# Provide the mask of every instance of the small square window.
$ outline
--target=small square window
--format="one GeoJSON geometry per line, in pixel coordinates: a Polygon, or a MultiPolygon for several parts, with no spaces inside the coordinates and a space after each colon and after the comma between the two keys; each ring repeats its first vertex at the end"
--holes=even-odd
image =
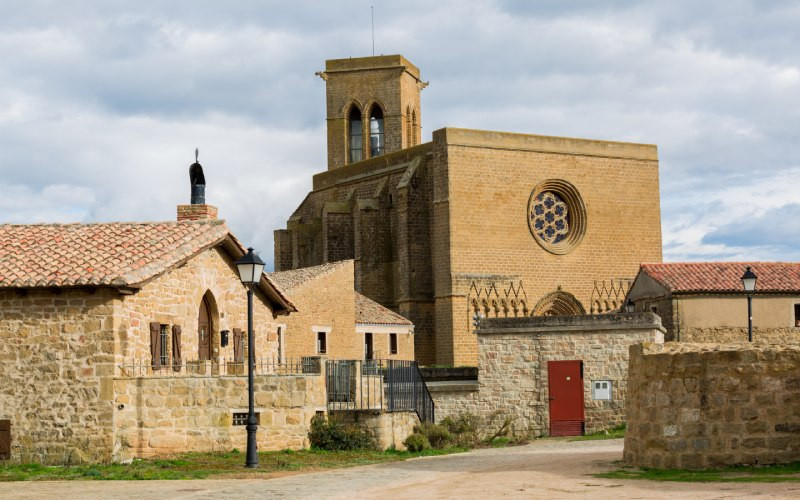
{"type": "Polygon", "coordinates": [[[608,380],[598,380],[592,382],[592,396],[594,400],[612,400],[612,382],[608,380]]]}

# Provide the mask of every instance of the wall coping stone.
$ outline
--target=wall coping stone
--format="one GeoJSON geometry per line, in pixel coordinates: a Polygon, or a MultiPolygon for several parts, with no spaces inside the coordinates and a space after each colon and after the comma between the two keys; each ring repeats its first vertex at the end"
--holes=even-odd
{"type": "Polygon", "coordinates": [[[480,335],[503,334],[571,333],[585,331],[656,330],[666,333],[659,316],[651,312],[642,312],[640,313],[623,313],[592,315],[522,317],[514,318],[482,318],[476,334],[480,335]]]}
{"type": "Polygon", "coordinates": [[[426,385],[430,393],[443,392],[477,392],[479,389],[479,381],[467,381],[463,380],[461,381],[448,381],[428,382],[426,385]]]}

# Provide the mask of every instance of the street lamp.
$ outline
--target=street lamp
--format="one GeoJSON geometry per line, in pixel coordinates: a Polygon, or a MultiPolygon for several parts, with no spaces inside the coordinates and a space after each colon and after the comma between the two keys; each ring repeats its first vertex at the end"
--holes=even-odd
{"type": "Polygon", "coordinates": [[[752,271],[750,266],[747,266],[746,270],[741,279],[744,289],[747,294],[748,306],[748,341],[753,342],[752,321],[752,295],[755,290],[756,286],[757,277],[753,271],[752,271]]]}
{"type": "Polygon", "coordinates": [[[254,381],[253,376],[255,360],[254,353],[253,308],[253,289],[260,281],[265,263],[253,252],[253,248],[248,248],[248,252],[235,262],[242,282],[247,289],[248,338],[248,415],[246,428],[247,432],[246,468],[257,468],[259,464],[256,442],[256,432],[258,428],[254,410],[254,381]]]}
{"type": "Polygon", "coordinates": [[[625,304],[625,309],[627,313],[634,313],[635,311],[635,304],[632,299],[629,298],[625,304]]]}

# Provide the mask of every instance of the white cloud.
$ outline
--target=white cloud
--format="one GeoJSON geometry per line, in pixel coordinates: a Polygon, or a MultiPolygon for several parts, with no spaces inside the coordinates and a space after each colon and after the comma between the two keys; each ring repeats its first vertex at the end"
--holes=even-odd
{"type": "Polygon", "coordinates": [[[798,164],[796,148],[800,99],[799,6],[794,2],[727,1],[723,2],[541,2],[499,1],[317,2],[207,1],[85,2],[80,10],[62,2],[34,1],[0,4],[0,209],[6,222],[173,219],[175,205],[188,199],[187,168],[198,145],[209,183],[208,197],[239,236],[271,258],[272,230],[281,227],[311,186],[311,175],[325,169],[324,84],[312,74],[329,58],[370,55],[369,5],[375,4],[377,53],[402,53],[419,66],[431,86],[423,92],[423,138],[442,125],[656,143],[660,153],[664,242],[666,259],[797,258],[796,252],[728,231],[726,224],[747,216],[768,217],[797,202],[798,164]]]}

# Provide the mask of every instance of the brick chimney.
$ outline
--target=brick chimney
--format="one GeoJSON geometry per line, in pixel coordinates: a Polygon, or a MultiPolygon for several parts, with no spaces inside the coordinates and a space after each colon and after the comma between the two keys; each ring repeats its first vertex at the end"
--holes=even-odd
{"type": "Polygon", "coordinates": [[[190,167],[191,196],[189,205],[177,205],[177,221],[213,220],[217,219],[218,211],[217,207],[205,203],[205,180],[202,167],[197,160],[199,153],[198,149],[195,150],[196,160],[190,167]]]}

